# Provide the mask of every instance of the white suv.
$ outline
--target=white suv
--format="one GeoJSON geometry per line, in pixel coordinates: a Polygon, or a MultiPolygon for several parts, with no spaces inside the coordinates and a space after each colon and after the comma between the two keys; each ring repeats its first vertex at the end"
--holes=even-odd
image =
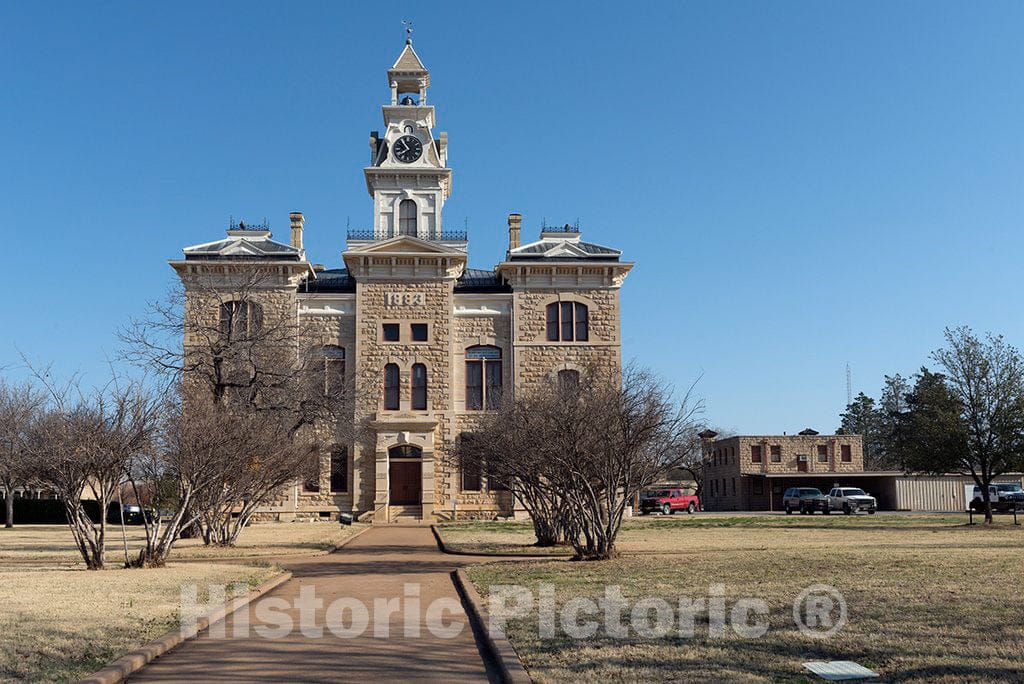
{"type": "Polygon", "coordinates": [[[829,506],[831,510],[841,510],[848,515],[864,510],[873,515],[877,509],[877,502],[875,498],[869,495],[861,489],[848,487],[836,487],[829,492],[829,506]]]}

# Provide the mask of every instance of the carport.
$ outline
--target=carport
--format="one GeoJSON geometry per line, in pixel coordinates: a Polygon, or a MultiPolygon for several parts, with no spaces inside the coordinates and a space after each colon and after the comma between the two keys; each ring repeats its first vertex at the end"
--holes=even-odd
{"type": "Polygon", "coordinates": [[[896,510],[896,477],[903,474],[896,471],[867,471],[863,472],[779,473],[762,473],[748,475],[753,480],[760,478],[764,481],[759,489],[764,492],[762,502],[756,502],[752,496],[752,504],[760,503],[762,507],[770,511],[782,510],[783,493],[790,487],[816,487],[826,494],[834,487],[840,486],[860,488],[877,499],[879,510],[896,510]]]}

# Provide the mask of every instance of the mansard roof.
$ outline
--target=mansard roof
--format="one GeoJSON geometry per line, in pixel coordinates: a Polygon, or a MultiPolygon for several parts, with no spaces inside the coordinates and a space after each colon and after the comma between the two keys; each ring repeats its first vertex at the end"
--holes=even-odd
{"type": "Polygon", "coordinates": [[[559,260],[585,260],[618,261],[622,251],[581,240],[578,232],[564,231],[557,232],[542,232],[540,240],[509,250],[508,257],[509,261],[546,259],[559,260]]]}
{"type": "Polygon", "coordinates": [[[473,269],[467,268],[455,283],[454,291],[458,293],[486,293],[511,292],[510,286],[495,271],[482,269],[473,269]]]}
{"type": "Polygon", "coordinates": [[[328,293],[355,292],[355,282],[346,269],[340,268],[338,269],[331,269],[315,272],[315,277],[309,277],[299,286],[299,293],[328,293]]]}
{"type": "MultiPolygon", "coordinates": [[[[308,277],[299,287],[299,293],[343,293],[355,291],[355,280],[345,268],[322,270],[315,273],[315,277],[308,277]]],[[[466,269],[456,282],[454,288],[455,292],[462,293],[487,293],[510,292],[511,288],[495,271],[480,269],[466,269]]]]}
{"type": "Polygon", "coordinates": [[[229,230],[227,238],[182,249],[186,260],[242,259],[267,259],[297,261],[303,260],[301,250],[290,245],[273,240],[269,230],[229,230]]]}

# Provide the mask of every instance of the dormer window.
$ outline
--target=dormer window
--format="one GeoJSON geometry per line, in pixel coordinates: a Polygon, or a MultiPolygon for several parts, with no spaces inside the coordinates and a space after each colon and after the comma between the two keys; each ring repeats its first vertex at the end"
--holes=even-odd
{"type": "Polygon", "coordinates": [[[399,234],[414,236],[417,234],[417,206],[415,201],[410,199],[405,199],[400,202],[399,207],[399,234]]]}

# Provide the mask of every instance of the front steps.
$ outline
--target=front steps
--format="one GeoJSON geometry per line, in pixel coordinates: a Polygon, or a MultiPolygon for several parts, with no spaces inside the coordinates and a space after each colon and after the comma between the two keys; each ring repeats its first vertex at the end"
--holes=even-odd
{"type": "Polygon", "coordinates": [[[389,517],[386,522],[393,524],[423,524],[422,509],[422,505],[389,505],[389,517]]]}

